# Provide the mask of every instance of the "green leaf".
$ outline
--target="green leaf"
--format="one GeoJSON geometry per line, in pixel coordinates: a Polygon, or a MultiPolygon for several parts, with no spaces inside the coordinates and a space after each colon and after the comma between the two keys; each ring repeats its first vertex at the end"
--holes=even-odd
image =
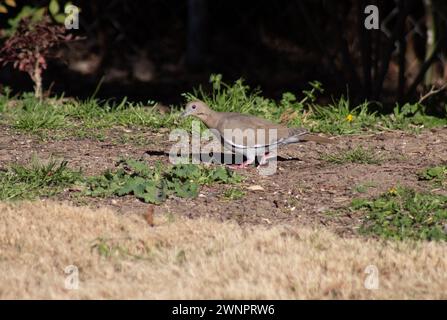
{"type": "Polygon", "coordinates": [[[424,180],[444,179],[447,175],[447,167],[443,166],[437,166],[439,167],[434,167],[426,169],[419,173],[419,179],[424,180]]]}
{"type": "Polygon", "coordinates": [[[54,16],[53,17],[56,22],[61,23],[61,24],[65,22],[66,17],[65,15],[61,13],[62,14],[58,14],[54,16]]]}
{"type": "Polygon", "coordinates": [[[60,8],[59,4],[57,0],[51,0],[49,6],[49,10],[52,16],[58,15],[60,8]]]}
{"type": "Polygon", "coordinates": [[[233,183],[241,180],[241,177],[224,167],[208,168],[191,164],[185,164],[165,167],[160,164],[153,169],[147,166],[145,162],[134,160],[124,160],[119,162],[119,167],[116,171],[106,170],[101,176],[89,178],[87,183],[90,195],[113,195],[122,196],[132,194],[137,198],[145,202],[158,204],[164,201],[169,195],[174,194],[180,197],[189,198],[197,197],[201,185],[216,182],[233,183]]]}
{"type": "Polygon", "coordinates": [[[146,183],[139,185],[138,191],[135,192],[136,197],[142,200],[147,203],[151,203],[158,204],[162,202],[162,201],[166,199],[166,193],[165,193],[163,188],[154,181],[147,181],[146,183]]]}
{"type": "Polygon", "coordinates": [[[369,201],[368,200],[355,198],[355,199],[352,200],[351,205],[353,208],[354,209],[359,209],[369,205],[369,201]]]}
{"type": "Polygon", "coordinates": [[[227,182],[229,179],[231,174],[229,170],[228,172],[228,169],[224,167],[217,167],[212,173],[212,181],[216,181],[227,182]]]}
{"type": "Polygon", "coordinates": [[[32,20],[34,22],[38,22],[42,20],[45,13],[45,8],[41,8],[39,9],[38,9],[33,13],[32,20]]]}
{"type": "Polygon", "coordinates": [[[192,198],[197,197],[199,191],[199,187],[197,183],[191,182],[187,182],[183,184],[176,184],[175,187],[175,192],[177,196],[184,198],[192,198]]]}
{"type": "MultiPolygon", "coordinates": [[[[143,184],[145,181],[143,178],[139,177],[135,177],[130,179],[121,187],[121,188],[116,191],[117,195],[120,196],[126,195],[132,193],[137,193],[139,189],[139,186],[143,184]]],[[[142,187],[143,192],[144,191],[144,187],[142,187]]]]}
{"type": "Polygon", "coordinates": [[[150,203],[157,204],[161,203],[157,197],[157,196],[152,193],[148,193],[150,192],[146,193],[145,193],[139,197],[137,197],[147,203],[150,203]]]}
{"type": "Polygon", "coordinates": [[[151,171],[150,169],[145,162],[130,159],[126,161],[127,165],[133,170],[134,170],[136,174],[143,176],[150,176],[151,171]]]}

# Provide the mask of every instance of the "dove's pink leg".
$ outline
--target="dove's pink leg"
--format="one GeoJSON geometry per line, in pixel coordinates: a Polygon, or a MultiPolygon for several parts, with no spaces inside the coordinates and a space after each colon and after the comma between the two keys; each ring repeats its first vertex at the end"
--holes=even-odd
{"type": "Polygon", "coordinates": [[[260,161],[259,166],[263,166],[263,165],[267,164],[268,160],[269,159],[274,158],[276,157],[276,153],[273,153],[271,156],[269,152],[268,152],[266,153],[262,156],[262,157],[260,161]]]}
{"type": "Polygon", "coordinates": [[[249,159],[247,160],[241,164],[235,165],[229,165],[230,168],[237,169],[242,169],[246,168],[256,160],[254,159],[249,159]]]}

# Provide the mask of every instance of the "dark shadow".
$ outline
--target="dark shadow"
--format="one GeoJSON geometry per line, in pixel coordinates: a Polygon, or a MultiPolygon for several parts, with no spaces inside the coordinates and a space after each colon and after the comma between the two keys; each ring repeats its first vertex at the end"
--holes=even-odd
{"type": "MultiPolygon", "coordinates": [[[[216,153],[206,154],[208,153],[192,154],[188,154],[188,159],[196,159],[201,162],[210,163],[208,162],[219,164],[239,164],[246,160],[246,156],[242,157],[238,155],[234,154],[226,153],[216,153]]],[[[165,156],[169,157],[170,154],[167,152],[155,150],[150,150],[145,152],[145,155],[152,156],[165,156]]],[[[300,159],[295,157],[287,158],[278,156],[276,160],[280,162],[293,161],[300,161],[300,159]]],[[[178,154],[173,156],[180,157],[182,155],[178,154]]],[[[258,158],[256,162],[258,164],[258,158]]]]}
{"type": "Polygon", "coordinates": [[[145,155],[154,156],[169,156],[169,153],[163,151],[153,150],[149,150],[144,153],[145,155]]]}

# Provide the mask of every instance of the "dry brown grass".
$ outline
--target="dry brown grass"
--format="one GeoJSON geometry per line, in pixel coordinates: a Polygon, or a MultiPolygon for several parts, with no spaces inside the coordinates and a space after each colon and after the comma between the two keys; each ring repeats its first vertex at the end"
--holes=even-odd
{"type": "Polygon", "coordinates": [[[260,226],[244,228],[232,223],[221,223],[209,220],[155,219],[155,227],[150,228],[143,217],[135,215],[119,215],[107,209],[94,210],[53,203],[37,202],[18,204],[0,204],[0,298],[140,298],[171,299],[179,298],[208,299],[245,299],[370,298],[447,298],[447,272],[446,245],[441,243],[396,244],[356,239],[342,239],[326,231],[283,227],[265,228],[260,226]],[[80,269],[80,290],[64,289],[64,268],[68,265],[75,265],[80,269]],[[365,267],[372,264],[378,266],[380,285],[378,290],[364,289],[365,267]]]}

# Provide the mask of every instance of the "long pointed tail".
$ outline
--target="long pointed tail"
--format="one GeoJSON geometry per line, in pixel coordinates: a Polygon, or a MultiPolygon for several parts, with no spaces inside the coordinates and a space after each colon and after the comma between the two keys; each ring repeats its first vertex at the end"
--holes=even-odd
{"type": "Polygon", "coordinates": [[[319,143],[328,143],[333,144],[337,143],[336,141],[331,139],[315,135],[311,134],[304,134],[299,137],[301,141],[313,141],[319,143]]]}

